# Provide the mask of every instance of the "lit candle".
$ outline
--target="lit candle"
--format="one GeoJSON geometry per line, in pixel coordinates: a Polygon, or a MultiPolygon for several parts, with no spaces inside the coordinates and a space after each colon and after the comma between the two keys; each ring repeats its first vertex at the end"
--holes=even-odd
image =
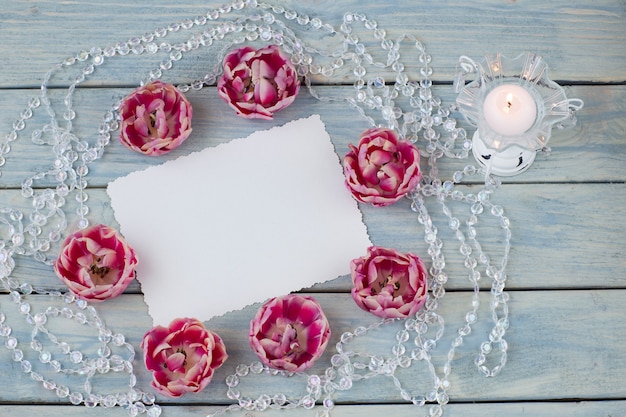
{"type": "Polygon", "coordinates": [[[511,136],[522,134],[532,127],[537,117],[537,106],[534,99],[528,91],[519,85],[509,84],[503,84],[493,89],[486,97],[483,104],[483,109],[485,121],[493,131],[502,135],[511,136]]]}

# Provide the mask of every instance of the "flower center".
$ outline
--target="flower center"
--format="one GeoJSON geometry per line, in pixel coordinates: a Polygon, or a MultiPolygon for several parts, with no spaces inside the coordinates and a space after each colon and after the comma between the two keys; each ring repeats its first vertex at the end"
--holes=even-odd
{"type": "Polygon", "coordinates": [[[163,364],[163,368],[171,372],[186,373],[188,364],[187,357],[187,353],[182,347],[178,347],[172,354],[168,356],[163,364]]]}
{"type": "Polygon", "coordinates": [[[106,279],[110,272],[111,268],[107,266],[99,266],[103,259],[100,257],[95,257],[92,264],[89,268],[89,271],[91,278],[95,285],[110,284],[109,280],[106,279]]]}
{"type": "Polygon", "coordinates": [[[298,332],[297,328],[294,324],[290,323],[286,326],[282,335],[281,346],[281,350],[285,356],[291,356],[296,355],[300,353],[304,350],[301,345],[298,339],[298,332]]]}
{"type": "Polygon", "coordinates": [[[150,119],[150,126],[153,128],[155,128],[156,124],[157,114],[156,110],[152,112],[151,112],[149,117],[150,119]]]}
{"type": "Polygon", "coordinates": [[[157,133],[157,126],[158,113],[157,115],[158,109],[153,110],[149,115],[149,127],[150,135],[154,137],[157,133]]]}
{"type": "Polygon", "coordinates": [[[375,283],[378,285],[374,285],[371,290],[372,295],[375,295],[383,291],[388,285],[392,285],[393,289],[393,296],[396,297],[400,294],[401,283],[396,279],[395,279],[393,275],[389,274],[386,276],[384,276],[382,280],[375,283]]]}
{"type": "Polygon", "coordinates": [[[251,78],[246,78],[244,81],[244,94],[247,94],[254,91],[255,85],[251,78]]]}

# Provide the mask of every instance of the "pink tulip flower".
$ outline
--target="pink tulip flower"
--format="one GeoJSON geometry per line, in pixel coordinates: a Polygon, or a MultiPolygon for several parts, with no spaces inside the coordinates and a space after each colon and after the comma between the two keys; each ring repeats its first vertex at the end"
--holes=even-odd
{"type": "Polygon", "coordinates": [[[419,165],[420,158],[418,149],[409,141],[399,139],[394,131],[386,128],[371,128],[362,134],[357,146],[349,145],[350,150],[344,158],[344,167],[345,183],[352,194],[358,201],[371,204],[375,206],[387,206],[397,201],[418,185],[421,175],[419,165]]]}
{"type": "Polygon", "coordinates": [[[173,85],[156,80],[136,89],[124,99],[120,107],[121,127],[119,141],[131,150],[152,156],[157,156],[169,152],[177,147],[188,138],[191,132],[192,106],[185,96],[173,85]]]}
{"type": "Polygon", "coordinates": [[[373,246],[369,248],[366,256],[352,260],[351,267],[353,287],[351,293],[354,300],[360,308],[382,318],[406,318],[416,313],[426,301],[427,295],[427,269],[419,257],[410,253],[403,254],[391,249],[373,246]]]}
{"type": "Polygon", "coordinates": [[[260,359],[262,363],[273,368],[290,372],[298,372],[309,368],[323,353],[328,343],[331,333],[330,325],[317,301],[309,296],[291,294],[270,299],[259,309],[250,326],[249,340],[252,348],[260,359]]]}
{"type": "Polygon", "coordinates": [[[137,262],[137,258],[133,249],[129,246],[115,229],[100,224],[76,232],[67,237],[64,242],[59,256],[54,264],[55,273],[68,287],[71,292],[81,299],[96,302],[103,301],[109,298],[113,298],[121,294],[135,277],[135,269],[137,262]]]}
{"type": "Polygon", "coordinates": [[[277,45],[271,45],[257,50],[248,46],[237,49],[229,53],[225,58],[223,64],[223,73],[217,84],[218,92],[225,102],[236,111],[237,115],[248,118],[272,119],[274,113],[290,105],[294,100],[299,91],[300,83],[296,70],[289,58],[277,45]]]}
{"type": "Polygon", "coordinates": [[[216,369],[223,365],[228,357],[225,346],[221,338],[215,333],[205,328],[202,322],[192,318],[179,318],[172,321],[168,327],[158,326],[154,327],[145,334],[141,344],[144,354],[145,367],[154,374],[151,385],[158,392],[169,397],[180,397],[189,392],[198,392],[205,388],[210,382],[216,369]]]}

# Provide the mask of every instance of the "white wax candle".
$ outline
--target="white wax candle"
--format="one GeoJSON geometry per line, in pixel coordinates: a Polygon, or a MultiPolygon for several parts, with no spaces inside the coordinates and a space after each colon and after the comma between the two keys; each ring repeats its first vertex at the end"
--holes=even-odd
{"type": "Polygon", "coordinates": [[[537,106],[534,99],[528,91],[519,85],[509,84],[503,84],[493,89],[486,97],[483,104],[484,117],[486,122],[493,131],[503,135],[512,136],[521,134],[528,130],[535,122],[537,114],[537,106]]]}

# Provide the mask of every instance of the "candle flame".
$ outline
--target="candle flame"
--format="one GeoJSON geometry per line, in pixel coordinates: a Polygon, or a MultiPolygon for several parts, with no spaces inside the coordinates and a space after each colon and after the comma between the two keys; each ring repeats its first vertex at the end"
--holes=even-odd
{"type": "Polygon", "coordinates": [[[507,108],[510,109],[512,105],[513,97],[512,93],[508,93],[506,97],[506,100],[507,108]]]}
{"type": "Polygon", "coordinates": [[[508,92],[505,98],[505,104],[502,110],[504,113],[508,113],[511,111],[513,99],[513,94],[508,92]]]}

